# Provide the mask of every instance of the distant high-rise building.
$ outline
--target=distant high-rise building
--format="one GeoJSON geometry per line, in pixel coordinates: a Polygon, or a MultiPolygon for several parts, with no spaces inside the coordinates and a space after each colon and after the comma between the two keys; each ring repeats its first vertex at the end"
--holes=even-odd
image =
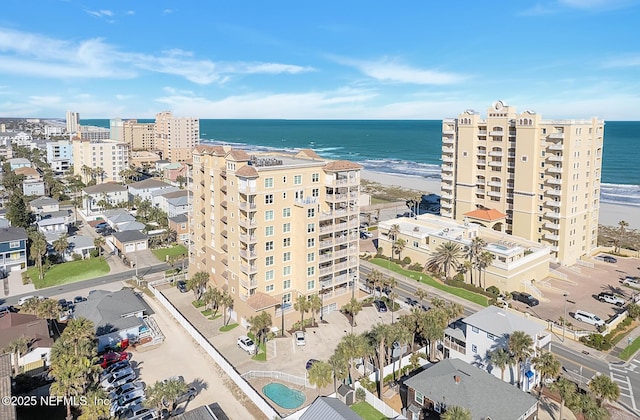
{"type": "Polygon", "coordinates": [[[149,151],[156,149],[155,140],[155,123],[142,123],[135,120],[126,120],[123,124],[123,141],[129,144],[132,150],[136,151],[143,150],[149,151]]]}
{"type": "Polygon", "coordinates": [[[85,183],[95,179],[98,184],[111,181],[122,182],[121,171],[129,167],[129,145],[123,142],[119,142],[111,140],[102,140],[94,141],[76,138],[72,141],[73,147],[73,159],[74,175],[80,175],[85,183]]]}
{"type": "Polygon", "coordinates": [[[50,165],[53,172],[59,175],[62,174],[71,168],[73,164],[73,147],[71,141],[67,140],[61,140],[57,141],[51,141],[46,143],[46,157],[47,161],[50,165]]]}
{"type": "Polygon", "coordinates": [[[359,207],[360,165],[347,161],[331,161],[323,159],[311,150],[302,150],[296,153],[262,153],[251,155],[244,151],[227,147],[200,145],[193,150],[193,212],[190,218],[193,243],[189,266],[190,273],[205,271],[218,287],[228,291],[235,300],[233,309],[242,324],[256,314],[265,311],[271,315],[274,326],[289,328],[301,317],[294,309],[295,302],[317,294],[325,314],[340,308],[358,291],[357,281],[359,262],[359,207]]]}
{"type": "Polygon", "coordinates": [[[466,111],[454,119],[443,119],[441,191],[441,215],[475,223],[547,245],[556,261],[566,265],[574,264],[579,258],[597,247],[598,219],[604,126],[604,122],[595,118],[588,120],[545,120],[533,111],[516,112],[515,108],[498,101],[487,112],[487,117],[483,120],[476,111],[466,111]]]}
{"type": "Polygon", "coordinates": [[[66,127],[67,133],[77,133],[80,129],[80,117],[79,113],[70,111],[66,111],[66,127]]]}
{"type": "Polygon", "coordinates": [[[110,129],[101,127],[91,126],[79,126],[79,136],[74,136],[74,137],[79,137],[84,140],[89,140],[93,141],[102,140],[110,140],[110,129]]]}
{"type": "Polygon", "coordinates": [[[190,117],[174,117],[170,111],[161,112],[156,115],[155,132],[156,147],[162,155],[162,158],[171,162],[191,162],[193,148],[199,144],[199,119],[190,117]]]}
{"type": "Polygon", "coordinates": [[[123,122],[121,118],[114,118],[110,120],[110,139],[116,141],[124,141],[123,128],[123,122]]]}

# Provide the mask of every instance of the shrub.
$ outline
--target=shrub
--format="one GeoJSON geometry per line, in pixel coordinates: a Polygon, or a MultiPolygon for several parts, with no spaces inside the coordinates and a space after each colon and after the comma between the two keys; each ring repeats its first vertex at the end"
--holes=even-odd
{"type": "Polygon", "coordinates": [[[365,392],[363,388],[358,388],[355,395],[357,401],[360,402],[365,401],[366,397],[366,396],[365,392]]]}
{"type": "Polygon", "coordinates": [[[404,260],[402,260],[405,265],[407,265],[411,264],[411,258],[408,256],[407,256],[402,259],[404,260]]]}
{"type": "Polygon", "coordinates": [[[496,297],[500,294],[500,290],[495,286],[491,286],[487,288],[486,291],[495,297],[496,297]]]}
{"type": "Polygon", "coordinates": [[[592,348],[599,350],[604,350],[606,351],[611,349],[612,345],[609,335],[603,336],[597,333],[592,333],[585,337],[580,337],[580,341],[586,345],[592,348]]]}
{"type": "Polygon", "coordinates": [[[81,255],[77,253],[73,253],[72,256],[73,261],[78,261],[83,259],[81,255]]]}
{"type": "Polygon", "coordinates": [[[419,272],[421,273],[423,268],[421,264],[417,263],[413,263],[415,264],[411,264],[408,268],[409,270],[419,272]]]}
{"type": "Polygon", "coordinates": [[[376,393],[376,382],[373,381],[367,377],[364,377],[360,379],[360,385],[368,391],[372,393],[376,393]]]}
{"type": "Polygon", "coordinates": [[[94,249],[90,251],[90,255],[93,259],[94,258],[99,256],[99,250],[95,249],[94,249]]]}

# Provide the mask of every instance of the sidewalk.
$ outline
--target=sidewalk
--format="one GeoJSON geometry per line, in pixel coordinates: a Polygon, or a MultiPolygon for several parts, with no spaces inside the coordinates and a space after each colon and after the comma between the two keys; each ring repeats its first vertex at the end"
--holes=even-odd
{"type": "MultiPolygon", "coordinates": [[[[640,337],[640,325],[634,329],[622,340],[616,344],[610,352],[610,356],[614,357],[618,359],[620,353],[637,338],[640,337]]],[[[628,359],[633,359],[637,353],[633,355],[628,359]]]]}

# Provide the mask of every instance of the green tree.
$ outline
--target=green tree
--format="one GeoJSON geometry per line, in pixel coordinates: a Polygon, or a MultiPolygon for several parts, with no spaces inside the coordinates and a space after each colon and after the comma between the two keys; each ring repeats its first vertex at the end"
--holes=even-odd
{"type": "Polygon", "coordinates": [[[419,288],[414,292],[415,297],[419,299],[421,304],[421,308],[424,307],[424,301],[428,296],[428,292],[425,290],[421,288],[419,288]]]}
{"type": "Polygon", "coordinates": [[[596,397],[601,408],[607,401],[613,401],[617,400],[620,396],[620,389],[617,383],[612,380],[609,376],[600,374],[593,377],[589,383],[589,387],[596,397]]]}
{"type": "Polygon", "coordinates": [[[501,380],[504,381],[504,375],[506,367],[511,364],[512,360],[511,354],[505,348],[499,347],[489,352],[489,359],[492,364],[497,367],[501,370],[501,380]]]}
{"type": "Polygon", "coordinates": [[[576,386],[574,383],[563,377],[561,377],[550,386],[551,390],[558,393],[560,395],[561,403],[559,415],[559,419],[563,419],[563,410],[567,401],[573,398],[576,393],[576,386]]]}
{"type": "Polygon", "coordinates": [[[550,352],[542,352],[541,354],[533,359],[533,365],[538,372],[540,373],[541,379],[539,386],[541,390],[542,385],[546,379],[552,379],[557,378],[560,373],[561,369],[561,364],[559,360],[550,352]]]}
{"type": "Polygon", "coordinates": [[[308,372],[308,378],[310,383],[316,385],[320,389],[326,387],[331,381],[333,374],[333,370],[332,366],[328,363],[323,361],[316,361],[311,367],[308,372]]]}
{"type": "Polygon", "coordinates": [[[322,310],[322,301],[319,295],[317,293],[310,296],[309,297],[309,307],[312,317],[312,325],[316,325],[316,320],[315,318],[317,313],[322,310]]]}
{"type": "MultiPolygon", "coordinates": [[[[226,291],[224,291],[221,296],[220,303],[223,309],[223,325],[227,325],[228,321],[226,316],[229,309],[233,308],[234,302],[234,300],[232,296],[226,291]]],[[[229,316],[229,321],[231,318],[231,316],[229,316]]]]}
{"type": "Polygon", "coordinates": [[[54,320],[58,319],[61,313],[61,307],[58,302],[52,299],[49,298],[41,300],[37,300],[36,312],[36,316],[43,319],[46,319],[50,327],[53,327],[54,320]]]}
{"type": "Polygon", "coordinates": [[[300,329],[304,331],[304,317],[305,313],[309,311],[309,302],[305,295],[298,295],[294,304],[294,310],[298,311],[300,314],[301,318],[300,325],[300,329]]]}
{"type": "Polygon", "coordinates": [[[615,252],[619,253],[622,246],[623,246],[623,242],[626,231],[626,229],[629,225],[629,223],[623,220],[622,220],[618,222],[619,229],[618,230],[618,234],[617,238],[615,242],[615,252]]]}
{"type": "Polygon", "coordinates": [[[635,303],[630,303],[627,307],[628,316],[632,318],[633,319],[638,319],[640,316],[640,305],[639,305],[635,303]]]}
{"type": "Polygon", "coordinates": [[[380,323],[373,326],[370,332],[370,336],[376,349],[377,360],[378,376],[379,374],[377,392],[378,390],[378,398],[382,398],[382,383],[383,379],[382,374],[386,358],[387,346],[389,343],[389,338],[391,334],[391,326],[380,323]]]}
{"type": "Polygon", "coordinates": [[[444,330],[447,324],[446,311],[442,308],[433,307],[431,310],[421,313],[418,322],[418,330],[421,336],[429,342],[429,361],[435,361],[436,359],[437,341],[444,339],[444,330]]]}
{"type": "Polygon", "coordinates": [[[176,399],[187,391],[189,387],[183,380],[177,379],[170,379],[165,381],[164,380],[162,387],[161,386],[163,401],[165,406],[169,406],[171,413],[175,408],[175,403],[176,399]]]}
{"type": "Polygon", "coordinates": [[[32,212],[27,208],[24,197],[20,189],[15,189],[11,194],[7,208],[6,218],[10,221],[11,226],[16,227],[28,228],[31,224],[33,220],[32,212]]]}
{"type": "Polygon", "coordinates": [[[197,300],[200,300],[207,284],[209,280],[209,274],[205,271],[199,271],[194,274],[187,282],[187,286],[188,290],[192,290],[194,293],[197,300]]]}
{"type": "Polygon", "coordinates": [[[217,313],[217,309],[219,305],[222,296],[220,292],[216,287],[208,286],[205,292],[202,294],[201,299],[205,306],[205,309],[209,309],[214,308],[214,317],[217,313]]]}
{"type": "Polygon", "coordinates": [[[248,320],[250,325],[251,325],[250,330],[254,333],[259,344],[263,344],[265,338],[268,331],[272,325],[272,319],[270,313],[263,311],[258,314],[252,317],[248,320]]]}
{"type": "Polygon", "coordinates": [[[8,344],[2,351],[7,352],[12,355],[13,366],[14,372],[14,377],[20,373],[19,360],[22,357],[29,351],[30,346],[32,342],[32,339],[25,336],[22,336],[16,339],[15,339],[8,344]]]}
{"type": "Polygon", "coordinates": [[[400,232],[400,228],[399,224],[393,224],[389,230],[388,233],[388,237],[393,241],[395,241],[396,240],[398,235],[400,232]]]}
{"type": "Polygon", "coordinates": [[[108,393],[101,388],[97,387],[95,389],[91,389],[87,392],[86,397],[87,404],[81,406],[81,414],[78,418],[78,420],[107,420],[112,418],[110,414],[110,406],[101,402],[108,400],[108,393]]]}
{"type": "Polygon", "coordinates": [[[568,404],[573,411],[577,414],[582,414],[585,420],[605,420],[609,419],[609,412],[604,408],[599,406],[595,399],[590,395],[580,393],[576,393],[568,404]]]}
{"type": "Polygon", "coordinates": [[[104,237],[103,236],[99,236],[94,239],[94,245],[98,251],[99,257],[102,255],[102,248],[106,243],[106,241],[104,237]]]}
{"type": "Polygon", "coordinates": [[[404,249],[406,246],[406,240],[399,238],[394,241],[393,246],[393,252],[398,255],[398,260],[401,260],[401,254],[404,249]]]}
{"type": "Polygon", "coordinates": [[[47,250],[47,244],[46,239],[43,233],[39,231],[35,230],[31,231],[30,238],[31,242],[30,251],[31,256],[34,260],[39,273],[39,279],[44,279],[44,273],[43,258],[46,254],[47,250]]]}
{"type": "Polygon", "coordinates": [[[50,394],[54,396],[62,397],[66,398],[67,415],[66,420],[73,420],[71,409],[72,397],[78,397],[84,395],[91,378],[90,372],[92,371],[92,366],[95,367],[87,357],[76,357],[70,354],[61,354],[56,360],[51,362],[50,376],[55,379],[50,388],[50,394]]]}
{"type": "Polygon", "coordinates": [[[522,368],[521,364],[532,354],[533,338],[523,331],[515,331],[509,336],[508,343],[508,348],[512,355],[515,366],[516,364],[517,374],[517,383],[519,387],[521,386],[522,368]]]}
{"type": "Polygon", "coordinates": [[[472,416],[470,410],[464,407],[460,406],[450,406],[446,408],[445,413],[440,416],[440,420],[472,420],[472,416]]]}
{"type": "Polygon", "coordinates": [[[331,366],[333,374],[334,389],[334,393],[337,392],[337,381],[343,381],[348,377],[349,373],[349,365],[347,356],[339,352],[334,352],[334,353],[327,362],[331,366]]]}
{"type": "Polygon", "coordinates": [[[462,250],[458,244],[448,241],[438,246],[432,254],[426,265],[425,269],[439,273],[444,273],[445,278],[449,278],[449,274],[451,270],[456,270],[459,264],[459,261],[463,254],[462,250]]]}
{"type": "Polygon", "coordinates": [[[52,243],[54,249],[60,256],[62,260],[63,261],[64,261],[65,255],[69,247],[69,243],[66,235],[62,235],[52,243]]]}
{"type": "Polygon", "coordinates": [[[347,304],[342,307],[342,310],[347,313],[351,316],[351,322],[350,322],[352,329],[353,329],[355,322],[355,317],[362,309],[362,302],[359,301],[355,298],[351,298],[351,300],[347,304]]]}
{"type": "Polygon", "coordinates": [[[477,236],[472,239],[470,246],[466,248],[466,255],[468,258],[468,262],[470,262],[470,273],[471,277],[470,282],[473,286],[474,283],[473,276],[473,269],[476,264],[476,257],[481,253],[483,248],[486,246],[486,242],[482,237],[477,236]]]}
{"type": "Polygon", "coordinates": [[[479,286],[486,289],[486,268],[492,263],[493,259],[493,255],[489,251],[485,251],[477,256],[477,264],[479,276],[478,280],[479,286]],[[484,284],[481,283],[483,270],[484,272],[484,284]]]}

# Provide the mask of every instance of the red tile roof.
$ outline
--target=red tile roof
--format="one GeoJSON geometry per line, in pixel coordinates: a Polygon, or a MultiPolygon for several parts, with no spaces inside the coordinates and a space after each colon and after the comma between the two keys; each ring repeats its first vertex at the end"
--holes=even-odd
{"type": "Polygon", "coordinates": [[[247,165],[242,167],[235,171],[236,176],[251,178],[249,177],[258,177],[259,175],[257,171],[254,167],[247,165]]]}
{"type": "Polygon", "coordinates": [[[503,219],[507,216],[495,209],[476,209],[478,210],[471,211],[464,214],[465,216],[476,219],[487,221],[493,221],[503,219]]]}
{"type": "Polygon", "coordinates": [[[323,170],[330,171],[334,171],[355,170],[359,170],[363,168],[362,166],[356,163],[350,161],[344,160],[337,160],[331,162],[324,166],[323,170]]]}
{"type": "Polygon", "coordinates": [[[232,149],[226,154],[233,159],[231,160],[240,161],[248,161],[251,159],[250,155],[245,152],[244,150],[236,149],[232,149]]]}
{"type": "Polygon", "coordinates": [[[276,305],[280,302],[278,300],[271,296],[261,292],[256,292],[248,298],[246,302],[252,308],[257,311],[260,311],[276,305]]]}

